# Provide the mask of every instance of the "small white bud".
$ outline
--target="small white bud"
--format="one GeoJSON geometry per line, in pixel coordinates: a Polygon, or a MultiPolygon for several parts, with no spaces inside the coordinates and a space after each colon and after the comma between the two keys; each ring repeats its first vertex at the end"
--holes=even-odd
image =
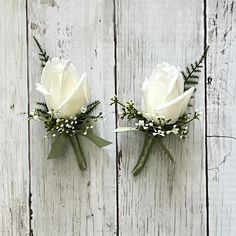
{"type": "Polygon", "coordinates": [[[144,126],[144,120],[139,120],[139,124],[140,126],[144,126]]]}
{"type": "Polygon", "coordinates": [[[82,105],[81,112],[81,113],[85,113],[87,110],[87,108],[83,106],[82,105]]]}

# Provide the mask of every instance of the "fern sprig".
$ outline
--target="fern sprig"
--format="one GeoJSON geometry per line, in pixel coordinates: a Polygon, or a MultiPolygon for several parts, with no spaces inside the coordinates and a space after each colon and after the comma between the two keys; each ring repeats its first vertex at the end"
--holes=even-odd
{"type": "Polygon", "coordinates": [[[40,44],[36,38],[36,37],[33,36],[33,38],[39,51],[39,58],[41,62],[41,67],[44,67],[46,63],[49,59],[49,55],[48,57],[46,50],[42,49],[41,45],[40,44]]]}
{"type": "Polygon", "coordinates": [[[48,108],[46,104],[47,103],[39,102],[35,103],[46,111],[48,112],[48,108]]]}
{"type": "Polygon", "coordinates": [[[96,108],[99,103],[100,105],[100,101],[98,100],[95,101],[91,103],[87,106],[86,114],[88,115],[90,113],[96,108]]]}
{"type": "Polygon", "coordinates": [[[184,79],[184,86],[186,91],[190,86],[194,86],[198,84],[199,74],[200,73],[202,68],[203,68],[203,62],[207,54],[207,52],[209,48],[209,46],[207,46],[203,54],[199,60],[193,63],[186,67],[186,71],[181,71],[182,75],[184,79]]]}

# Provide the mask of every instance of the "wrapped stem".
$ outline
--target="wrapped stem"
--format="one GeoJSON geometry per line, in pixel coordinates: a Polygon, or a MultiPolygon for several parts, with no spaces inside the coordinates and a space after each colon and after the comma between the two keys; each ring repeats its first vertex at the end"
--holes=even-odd
{"type": "Polygon", "coordinates": [[[150,151],[154,141],[154,138],[155,137],[147,135],[149,136],[146,136],[145,142],[143,148],[143,149],[137,163],[132,172],[133,175],[136,176],[140,173],[148,159],[150,151]]]}
{"type": "Polygon", "coordinates": [[[70,141],[74,150],[76,156],[78,161],[79,166],[81,170],[86,170],[87,166],[85,158],[80,145],[79,139],[77,135],[74,135],[70,137],[70,141]]]}

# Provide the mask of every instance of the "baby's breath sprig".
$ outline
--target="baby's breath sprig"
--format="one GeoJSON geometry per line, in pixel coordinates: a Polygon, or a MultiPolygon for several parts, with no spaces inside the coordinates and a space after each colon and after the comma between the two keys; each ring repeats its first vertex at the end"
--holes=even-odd
{"type": "Polygon", "coordinates": [[[157,121],[155,121],[151,119],[146,116],[142,112],[135,108],[134,104],[132,101],[124,104],[120,102],[116,97],[112,98],[111,99],[111,105],[116,104],[120,105],[122,110],[119,114],[121,119],[125,119],[126,118],[129,120],[135,119],[138,121],[134,124],[136,129],[149,134],[155,137],[161,138],[167,136],[165,135],[174,134],[178,134],[182,140],[183,139],[184,139],[188,133],[188,124],[197,119],[200,119],[200,114],[201,113],[196,110],[193,114],[191,113],[186,113],[177,120],[175,124],[170,124],[170,120],[165,121],[165,117],[157,116],[155,120],[157,121]]]}
{"type": "Polygon", "coordinates": [[[141,112],[137,110],[134,106],[134,102],[132,101],[128,102],[125,104],[121,103],[118,99],[117,96],[113,96],[115,97],[111,98],[111,102],[110,105],[117,104],[121,106],[122,112],[120,114],[120,118],[122,119],[127,118],[128,120],[137,119],[142,119],[143,117],[141,112]]]}
{"type": "Polygon", "coordinates": [[[32,112],[29,117],[29,119],[43,121],[47,132],[48,134],[52,134],[53,138],[61,134],[66,134],[64,135],[70,136],[83,132],[83,135],[87,135],[89,129],[92,129],[95,122],[101,119],[102,119],[103,115],[101,112],[96,115],[90,115],[93,110],[94,112],[94,110],[100,102],[99,101],[95,101],[91,103],[86,107],[82,107],[81,112],[82,113],[77,114],[77,115],[66,118],[60,118],[60,113],[53,111],[54,110],[49,111],[45,103],[37,103],[38,107],[32,111],[32,112]]]}

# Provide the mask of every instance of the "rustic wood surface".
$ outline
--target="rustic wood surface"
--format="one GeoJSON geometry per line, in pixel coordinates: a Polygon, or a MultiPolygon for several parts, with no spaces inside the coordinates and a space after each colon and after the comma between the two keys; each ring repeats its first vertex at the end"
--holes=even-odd
{"type": "Polygon", "coordinates": [[[221,236],[232,236],[236,234],[236,161],[235,157],[236,153],[236,118],[235,114],[236,108],[236,99],[235,95],[236,91],[236,27],[236,1],[218,1],[210,0],[208,3],[208,42],[211,46],[207,63],[207,108],[208,120],[207,125],[208,163],[209,219],[209,229],[210,235],[221,236]]]}
{"type": "MultiPolygon", "coordinates": [[[[119,176],[119,227],[120,235],[204,235],[206,230],[205,156],[204,135],[204,119],[191,127],[191,132],[188,139],[183,142],[174,138],[166,142],[170,150],[174,155],[176,163],[173,167],[157,143],[153,148],[145,170],[136,178],[132,177],[131,172],[141,151],[143,143],[143,136],[131,133],[119,136],[118,151],[120,155],[119,176]]],[[[203,49],[204,42],[203,9],[202,3],[188,0],[182,1],[181,8],[176,1],[140,1],[131,0],[127,1],[117,1],[116,7],[117,17],[117,58],[118,64],[117,71],[118,97],[125,100],[133,99],[139,104],[141,103],[141,86],[145,77],[149,76],[156,64],[164,61],[181,66],[193,61],[203,49]]],[[[204,78],[202,75],[196,98],[196,106],[204,109],[204,78]]]]}
{"type": "Polygon", "coordinates": [[[236,2],[231,0],[181,0],[66,0],[0,0],[0,33],[0,94],[1,98],[0,115],[1,138],[0,161],[1,185],[0,200],[0,235],[7,236],[24,235],[39,236],[115,235],[130,236],[232,236],[236,235],[236,163],[234,156],[236,152],[235,116],[236,102],[235,98],[236,50],[236,2]],[[195,107],[204,112],[202,120],[191,125],[191,131],[187,140],[181,141],[176,138],[166,139],[165,143],[174,155],[176,164],[171,164],[158,144],[154,145],[146,166],[141,174],[134,178],[131,172],[141,151],[144,137],[140,134],[130,133],[116,135],[111,131],[118,125],[128,124],[118,118],[118,111],[109,105],[109,100],[115,93],[123,102],[134,98],[138,106],[141,104],[141,86],[145,78],[149,76],[156,64],[166,61],[182,68],[199,57],[207,44],[211,45],[196,95],[195,107]],[[106,114],[106,119],[98,124],[96,132],[114,143],[102,150],[98,149],[86,139],[82,140],[88,165],[87,171],[81,172],[71,146],[67,145],[61,158],[50,161],[46,159],[50,146],[50,139],[44,138],[46,134],[42,124],[27,121],[28,112],[33,109],[36,101],[42,101],[43,97],[35,90],[35,83],[40,80],[41,69],[36,48],[32,36],[38,39],[51,56],[71,58],[80,72],[87,72],[94,99],[101,99],[100,109],[106,114]]]}
{"type": "Polygon", "coordinates": [[[7,1],[0,1],[0,7],[1,11],[0,18],[1,25],[0,44],[0,97],[1,101],[0,112],[0,143],[1,147],[0,152],[0,171],[1,175],[0,180],[0,235],[27,235],[29,232],[29,206],[28,202],[29,192],[29,186],[30,182],[29,177],[28,152],[29,148],[28,143],[28,123],[27,119],[28,107],[27,59],[26,23],[26,10],[24,1],[18,1],[11,0],[7,1]]]}

